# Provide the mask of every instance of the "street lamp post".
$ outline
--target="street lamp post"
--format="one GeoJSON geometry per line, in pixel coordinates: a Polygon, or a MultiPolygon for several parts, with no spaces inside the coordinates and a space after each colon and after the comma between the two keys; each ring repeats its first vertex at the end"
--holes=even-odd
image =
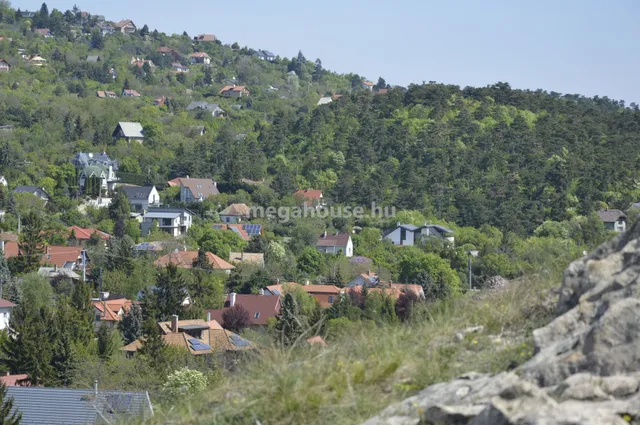
{"type": "Polygon", "coordinates": [[[479,252],[478,250],[469,250],[468,252],[467,250],[468,256],[468,275],[469,287],[470,291],[473,290],[472,279],[472,258],[478,256],[479,252]]]}

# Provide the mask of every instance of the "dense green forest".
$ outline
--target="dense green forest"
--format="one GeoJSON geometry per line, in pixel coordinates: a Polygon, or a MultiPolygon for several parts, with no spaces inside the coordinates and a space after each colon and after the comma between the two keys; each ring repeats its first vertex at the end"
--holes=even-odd
{"type": "MultiPolygon", "coordinates": [[[[28,20],[5,0],[0,0],[0,55],[12,68],[0,74],[0,171],[9,187],[0,186],[0,208],[7,210],[1,229],[21,233],[19,242],[31,255],[0,261],[0,283],[5,284],[5,296],[18,304],[11,327],[18,339],[0,336],[0,369],[28,374],[32,384],[88,387],[99,377],[104,388],[147,389],[161,397],[169,373],[185,365],[205,372],[212,382],[221,382],[221,372],[206,362],[186,358],[162,347],[156,324],[178,313],[181,318],[203,318],[205,309],[221,308],[225,293],[255,294],[277,280],[344,285],[365,269],[354,267],[344,256],[320,253],[314,245],[322,232],[348,232],[353,238],[355,255],[369,258],[380,279],[421,284],[427,297],[418,319],[426,323],[433,305],[461,295],[470,287],[469,275],[478,287],[496,276],[512,279],[554,271],[610,236],[596,211],[607,207],[627,210],[630,222],[638,216],[629,205],[639,201],[640,113],[637,105],[611,99],[516,89],[503,82],[482,88],[426,83],[391,88],[382,77],[335,73],[323,68],[321,59],[308,60],[301,51],[293,58],[259,59],[254,49],[230,41],[198,42],[191,33],[168,35],[138,22],[134,34],[102,34],[96,16],[83,16],[79,9],[50,12],[46,4],[28,20]],[[189,208],[197,215],[189,232],[178,241],[157,229],[144,237],[123,192],[117,190],[108,209],[85,205],[92,194],[81,193],[72,159],[80,152],[105,152],[118,162],[121,183],[156,185],[164,205],[189,208]],[[298,203],[293,194],[300,189],[320,189],[331,206],[395,207],[396,216],[358,219],[337,217],[252,220],[264,226],[263,234],[246,242],[233,232],[214,229],[221,211],[233,202],[262,207],[292,207],[298,203]],[[90,260],[89,285],[51,284],[36,274],[44,245],[69,244],[62,231],[72,225],[95,228],[114,235],[106,247],[94,239],[87,249],[90,260]],[[228,258],[231,251],[265,254],[265,267],[238,265],[230,275],[212,273],[204,260],[191,270],[158,269],[151,258],[134,254],[134,244],[151,241],[198,251],[228,258]],[[127,315],[118,329],[94,332],[91,301],[99,289],[142,300],[141,309],[127,315]],[[456,245],[433,243],[399,248],[381,237],[398,222],[417,225],[427,222],[445,225],[453,231],[456,245]],[[167,187],[167,180],[187,176],[213,179],[222,194],[188,205],[180,204],[178,187],[167,187]],[[144,143],[118,141],[111,136],[119,122],[140,122],[144,130],[144,143]],[[121,357],[117,348],[144,335],[150,342],[135,360],[121,357]],[[215,102],[226,112],[222,117],[186,109],[191,101],[215,102]],[[29,194],[12,194],[18,185],[38,185],[52,196],[46,204],[29,194]],[[222,98],[220,89],[236,83],[248,87],[249,96],[222,98]],[[193,52],[206,52],[211,59],[210,65],[189,63],[193,52]],[[47,61],[41,67],[26,60],[35,53],[47,61]],[[124,89],[138,91],[141,97],[121,97],[124,89]],[[99,98],[97,91],[113,91],[117,98],[99,98]],[[175,62],[190,69],[188,73],[176,73],[175,62]],[[188,307],[181,303],[185,292],[193,299],[188,307]],[[334,101],[318,106],[319,99],[330,96],[334,101]],[[469,267],[470,250],[480,253],[469,267]],[[40,336],[54,328],[46,342],[40,336]],[[371,90],[363,82],[376,81],[371,90]]],[[[311,328],[332,342],[354,327],[398,326],[413,319],[408,306],[417,300],[398,301],[366,293],[356,300],[345,297],[324,311],[303,291],[284,299],[285,310],[265,334],[249,336],[270,345],[288,328],[287,345],[311,328]]]]}

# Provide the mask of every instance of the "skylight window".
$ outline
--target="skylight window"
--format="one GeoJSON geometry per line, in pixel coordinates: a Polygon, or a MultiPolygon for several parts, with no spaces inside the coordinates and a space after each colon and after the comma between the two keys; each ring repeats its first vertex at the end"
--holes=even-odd
{"type": "Polygon", "coordinates": [[[256,312],[254,315],[255,320],[256,319],[260,317],[260,312],[256,312]]]}

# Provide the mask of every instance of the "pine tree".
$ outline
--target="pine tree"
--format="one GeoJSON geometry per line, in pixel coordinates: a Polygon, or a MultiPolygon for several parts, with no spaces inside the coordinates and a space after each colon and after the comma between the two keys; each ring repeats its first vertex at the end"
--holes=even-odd
{"type": "Polygon", "coordinates": [[[117,348],[112,330],[103,322],[96,333],[97,341],[98,356],[103,360],[108,360],[115,352],[117,348]]]}
{"type": "Polygon", "coordinates": [[[118,324],[118,328],[124,340],[125,344],[128,344],[136,340],[142,336],[143,328],[143,316],[141,307],[134,303],[118,324]]]}
{"type": "Polygon", "coordinates": [[[159,371],[163,371],[167,361],[167,347],[162,336],[162,334],[154,319],[150,318],[145,321],[144,330],[145,338],[139,351],[140,355],[144,356],[148,361],[151,367],[159,371]]]}
{"type": "Polygon", "coordinates": [[[64,118],[63,123],[63,127],[64,131],[63,136],[66,142],[68,142],[72,141],[73,137],[73,126],[72,122],[71,115],[70,113],[67,113],[64,118]]]}
{"type": "Polygon", "coordinates": [[[71,385],[73,381],[73,376],[77,366],[77,359],[75,351],[73,347],[72,326],[72,322],[68,320],[59,313],[55,328],[52,335],[52,359],[53,377],[54,385],[67,387],[71,385]]]}
{"type": "Polygon", "coordinates": [[[31,211],[23,218],[22,229],[19,239],[19,257],[25,273],[37,270],[39,266],[42,255],[44,252],[44,241],[42,233],[43,227],[43,222],[42,218],[38,213],[31,211]]]}
{"type": "Polygon", "coordinates": [[[14,400],[12,397],[7,398],[7,388],[4,383],[0,383],[0,424],[5,425],[19,425],[21,421],[22,414],[16,411],[12,413],[14,400]]]}
{"type": "Polygon", "coordinates": [[[303,326],[299,318],[299,312],[295,300],[291,294],[286,294],[284,298],[283,304],[275,325],[276,337],[279,342],[284,346],[290,346],[294,344],[303,331],[303,326]]]}
{"type": "Polygon", "coordinates": [[[0,299],[6,296],[4,289],[5,285],[10,281],[11,277],[10,271],[8,266],[7,261],[2,250],[0,250],[0,299]]]}
{"type": "Polygon", "coordinates": [[[204,83],[207,85],[211,85],[213,82],[213,78],[212,71],[210,67],[209,67],[205,69],[204,79],[204,83]]]}
{"type": "Polygon", "coordinates": [[[156,279],[156,287],[153,291],[153,298],[155,298],[156,319],[160,321],[168,320],[174,313],[182,317],[185,310],[182,304],[187,293],[187,285],[183,276],[174,264],[169,264],[166,268],[159,270],[156,279]]]}
{"type": "Polygon", "coordinates": [[[89,284],[82,282],[78,282],[74,287],[70,302],[71,310],[68,315],[72,332],[73,341],[78,344],[83,345],[89,344],[93,337],[93,307],[91,301],[92,290],[89,284]]]}
{"type": "Polygon", "coordinates": [[[78,140],[82,138],[83,132],[83,125],[82,120],[80,115],[79,114],[76,118],[74,127],[75,129],[75,139],[78,140]]]}

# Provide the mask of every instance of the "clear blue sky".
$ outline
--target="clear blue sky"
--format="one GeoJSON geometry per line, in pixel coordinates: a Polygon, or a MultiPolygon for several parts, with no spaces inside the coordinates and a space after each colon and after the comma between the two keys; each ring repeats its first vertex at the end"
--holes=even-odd
{"type": "MultiPolygon", "coordinates": [[[[206,0],[190,1],[146,0],[76,0],[80,8],[95,14],[104,14],[108,20],[132,19],[137,25],[148,24],[150,28],[169,33],[213,33],[226,44],[236,41],[243,46],[266,49],[282,56],[292,57],[301,49],[309,61],[320,57],[325,68],[340,72],[354,72],[374,81],[381,75],[391,84],[405,85],[432,80],[460,85],[484,86],[499,81],[509,82],[513,87],[602,96],[640,103],[640,0],[322,0],[206,0]]],[[[43,0],[12,0],[12,6],[30,10],[39,8],[43,0]]],[[[62,11],[73,7],[73,0],[51,0],[46,2],[50,10],[57,8],[62,11]]]]}

